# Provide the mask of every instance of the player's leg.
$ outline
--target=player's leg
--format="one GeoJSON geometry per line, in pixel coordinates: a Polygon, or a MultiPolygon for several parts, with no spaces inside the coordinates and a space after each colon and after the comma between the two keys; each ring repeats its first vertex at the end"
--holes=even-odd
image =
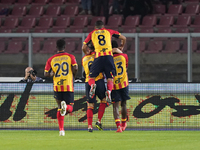
{"type": "Polygon", "coordinates": [[[115,132],[122,132],[121,125],[120,126],[119,112],[119,105],[120,101],[116,102],[114,102],[113,105],[113,114],[117,128],[117,131],[115,132]]]}
{"type": "Polygon", "coordinates": [[[117,131],[115,132],[122,132],[120,121],[119,117],[120,119],[119,112],[119,107],[121,99],[120,94],[119,96],[118,90],[113,90],[111,94],[112,98],[113,110],[113,114],[117,128],[117,131]]]}
{"type": "Polygon", "coordinates": [[[125,130],[127,126],[126,122],[127,116],[127,112],[126,101],[127,100],[121,102],[121,115],[122,119],[121,117],[121,123],[122,131],[124,131],[125,130]]]}
{"type": "Polygon", "coordinates": [[[96,88],[95,79],[99,74],[99,73],[103,71],[103,65],[101,65],[102,63],[102,58],[100,57],[96,58],[95,58],[91,66],[90,71],[88,84],[91,86],[90,93],[90,97],[92,98],[94,97],[96,88]]]}
{"type": "Polygon", "coordinates": [[[64,126],[64,116],[62,116],[60,112],[61,112],[61,102],[63,101],[57,99],[61,99],[61,93],[59,92],[54,92],[54,98],[55,98],[58,105],[57,117],[59,128],[59,134],[60,136],[64,136],[65,135],[64,126]]]}
{"type": "Polygon", "coordinates": [[[94,107],[94,103],[87,103],[87,113],[88,127],[88,132],[93,132],[92,121],[93,123],[93,113],[94,107]]]}
{"type": "Polygon", "coordinates": [[[111,103],[111,94],[113,87],[113,78],[116,74],[116,69],[114,63],[113,57],[111,56],[104,56],[105,58],[105,60],[104,60],[106,64],[107,65],[103,65],[105,66],[104,71],[105,74],[107,79],[107,86],[106,97],[108,102],[111,103]]]}
{"type": "Polygon", "coordinates": [[[124,88],[119,90],[121,98],[122,98],[121,105],[121,112],[122,118],[121,119],[122,123],[121,121],[122,131],[124,131],[126,129],[127,125],[126,123],[127,119],[127,112],[126,101],[130,99],[129,95],[128,94],[128,90],[129,92],[128,86],[124,88]]]}

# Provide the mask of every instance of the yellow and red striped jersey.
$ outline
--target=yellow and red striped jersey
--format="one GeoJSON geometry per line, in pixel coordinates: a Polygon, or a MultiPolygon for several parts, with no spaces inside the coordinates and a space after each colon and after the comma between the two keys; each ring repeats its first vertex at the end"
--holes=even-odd
{"type": "MultiPolygon", "coordinates": [[[[90,53],[92,54],[86,55],[82,58],[82,65],[84,69],[86,75],[85,82],[88,82],[89,79],[90,67],[92,64],[94,60],[95,54],[94,52],[90,53]]],[[[100,73],[95,79],[95,81],[97,81],[104,78],[103,73],[100,73]]]]}
{"type": "Polygon", "coordinates": [[[128,86],[129,85],[127,73],[128,62],[128,58],[127,54],[122,53],[120,54],[114,54],[113,56],[114,62],[116,69],[116,77],[115,75],[114,80],[113,84],[114,82],[113,90],[116,90],[124,88],[128,86]]]}
{"type": "Polygon", "coordinates": [[[96,58],[100,56],[113,55],[112,50],[111,40],[112,36],[117,37],[117,39],[120,35],[121,34],[117,31],[109,29],[101,28],[103,29],[96,29],[89,33],[89,34],[83,43],[86,44],[88,44],[91,40],[93,44],[95,49],[96,54],[95,56],[96,58]]]}
{"type": "Polygon", "coordinates": [[[73,92],[74,90],[73,81],[73,77],[72,66],[77,65],[76,59],[75,59],[74,55],[64,52],[60,53],[58,53],[54,55],[47,60],[45,68],[45,72],[49,72],[49,71],[53,70],[54,74],[53,81],[54,87],[54,91],[59,92],[68,92],[66,91],[73,92]]]}

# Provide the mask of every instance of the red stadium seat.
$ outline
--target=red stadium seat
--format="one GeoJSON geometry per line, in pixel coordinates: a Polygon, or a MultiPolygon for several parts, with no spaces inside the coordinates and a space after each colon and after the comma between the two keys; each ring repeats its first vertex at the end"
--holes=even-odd
{"type": "Polygon", "coordinates": [[[136,27],[139,25],[140,20],[140,16],[136,15],[137,16],[130,16],[126,17],[124,25],[121,26],[123,29],[129,27],[127,28],[133,27],[131,28],[136,27]]]}
{"type": "Polygon", "coordinates": [[[164,49],[163,48],[162,53],[173,53],[177,52],[180,48],[180,41],[171,40],[167,40],[169,41],[166,41],[166,45],[164,49]]]}
{"type": "Polygon", "coordinates": [[[190,25],[191,23],[191,16],[180,15],[182,16],[178,16],[177,21],[175,25],[172,26],[174,27],[186,27],[190,25]]]}
{"type": "MultiPolygon", "coordinates": [[[[76,48],[76,46],[75,41],[70,40],[66,40],[66,44],[67,52],[74,52],[76,48]]],[[[82,52],[81,48],[80,51],[82,52]]]]}
{"type": "Polygon", "coordinates": [[[147,49],[143,51],[145,52],[143,53],[156,53],[160,52],[163,48],[163,42],[159,40],[160,41],[150,41],[147,49]]]}
{"type": "Polygon", "coordinates": [[[196,16],[195,15],[194,23],[189,26],[191,27],[200,27],[200,15],[196,16]]]}
{"type": "Polygon", "coordinates": [[[194,15],[198,14],[200,9],[199,4],[191,3],[192,4],[188,4],[186,7],[186,9],[184,15],[194,15]]]}
{"type": "Polygon", "coordinates": [[[43,44],[43,47],[41,51],[38,52],[41,53],[56,53],[56,40],[52,39],[50,40],[45,40],[43,44]]]}
{"type": "Polygon", "coordinates": [[[108,19],[108,23],[104,26],[107,28],[117,28],[122,25],[122,18],[124,18],[120,15],[113,15],[114,16],[110,16],[108,19]]]}
{"type": "Polygon", "coordinates": [[[41,17],[39,20],[39,22],[37,26],[34,28],[39,29],[46,29],[50,28],[53,24],[53,18],[51,17],[41,17]]]}
{"type": "MultiPolygon", "coordinates": [[[[183,45],[181,49],[179,49],[179,52],[183,53],[187,53],[188,51],[188,45],[187,41],[183,41],[183,45]]],[[[197,50],[197,41],[192,41],[192,50],[193,52],[197,50]]]]}
{"type": "MultiPolygon", "coordinates": [[[[146,42],[144,41],[140,41],[139,44],[139,52],[144,52],[144,51],[146,48],[146,42]]],[[[127,50],[127,53],[135,53],[135,42],[133,42],[135,41],[131,42],[130,49],[127,50]]]]}
{"type": "MultiPolygon", "coordinates": [[[[38,53],[39,52],[41,48],[41,44],[40,40],[37,40],[33,39],[32,44],[32,49],[33,53],[38,53]]],[[[22,53],[26,53],[27,55],[28,51],[28,46],[29,48],[28,41],[27,43],[24,50],[23,49],[22,53]]]]}
{"type": "Polygon", "coordinates": [[[83,29],[81,28],[75,29],[77,28],[71,28],[70,31],[70,33],[83,33],[83,29]]]}
{"type": "Polygon", "coordinates": [[[61,15],[68,16],[74,16],[78,14],[78,11],[79,7],[75,5],[67,5],[64,10],[64,13],[61,15]]]}
{"type": "Polygon", "coordinates": [[[157,15],[162,15],[166,13],[166,6],[161,4],[155,4],[154,7],[154,14],[157,15]]]}
{"type": "Polygon", "coordinates": [[[189,29],[187,28],[177,28],[176,31],[176,33],[189,33],[189,29]]]}
{"type": "Polygon", "coordinates": [[[5,52],[5,41],[1,40],[3,41],[0,41],[0,52],[1,54],[4,50],[5,52]]]}
{"type": "Polygon", "coordinates": [[[57,17],[56,22],[54,26],[51,28],[68,28],[66,27],[70,26],[70,17],[68,16],[59,16],[61,17],[57,17]]]}
{"type": "Polygon", "coordinates": [[[141,28],[142,27],[152,27],[156,25],[157,21],[157,19],[155,15],[148,15],[150,16],[145,16],[142,21],[142,24],[138,26],[141,28]]]}
{"type": "Polygon", "coordinates": [[[68,0],[67,3],[71,3],[78,4],[82,1],[80,0],[68,0]]]}
{"type": "Polygon", "coordinates": [[[48,31],[48,29],[46,28],[35,28],[34,31],[34,33],[47,33],[48,31]]]}
{"type": "Polygon", "coordinates": [[[15,3],[15,0],[1,0],[1,4],[11,4],[15,3]]]}
{"type": "Polygon", "coordinates": [[[87,26],[88,22],[88,17],[86,16],[76,16],[74,19],[74,21],[72,25],[71,24],[70,28],[85,28],[83,27],[87,26]]]}
{"type": "Polygon", "coordinates": [[[25,17],[23,18],[22,19],[21,24],[17,27],[20,28],[25,28],[30,29],[34,27],[36,23],[36,18],[32,17],[25,17]]]}
{"type": "Polygon", "coordinates": [[[3,28],[5,29],[1,28],[0,29],[0,33],[11,33],[13,31],[11,29],[7,29],[3,28]]]}
{"type": "Polygon", "coordinates": [[[22,50],[23,46],[22,41],[20,40],[13,40],[8,43],[8,47],[6,51],[4,53],[10,54],[14,54],[18,53],[22,50]]]}
{"type": "Polygon", "coordinates": [[[32,5],[27,16],[33,16],[38,17],[42,15],[44,11],[43,5],[32,5]]]}
{"type": "Polygon", "coordinates": [[[12,10],[11,15],[12,16],[21,16],[19,17],[26,15],[26,6],[22,5],[15,5],[12,10]]]}
{"type": "Polygon", "coordinates": [[[183,6],[181,4],[179,5],[171,5],[169,6],[167,14],[164,15],[177,15],[181,14],[183,10],[183,6]]]}
{"type": "Polygon", "coordinates": [[[58,5],[63,4],[67,1],[65,0],[51,0],[50,4],[60,4],[58,5]]]}
{"type": "Polygon", "coordinates": [[[53,16],[54,17],[60,15],[61,10],[60,6],[56,5],[52,5],[48,6],[48,7],[45,14],[43,15],[46,16],[53,16]]]}
{"type": "Polygon", "coordinates": [[[51,33],[65,33],[66,32],[66,28],[52,28],[51,33]]]}
{"type": "Polygon", "coordinates": [[[161,15],[160,20],[158,25],[155,26],[159,28],[162,27],[171,27],[169,26],[173,25],[174,21],[174,17],[172,16],[162,16],[161,15]]]}
{"type": "Polygon", "coordinates": [[[31,0],[18,0],[17,3],[20,4],[29,4],[33,1],[31,0]]]}
{"type": "Polygon", "coordinates": [[[136,28],[124,28],[122,32],[125,33],[136,33],[136,28]]]}
{"type": "Polygon", "coordinates": [[[48,3],[50,1],[48,0],[34,0],[33,4],[43,4],[44,5],[48,3]]]}
{"type": "Polygon", "coordinates": [[[17,17],[6,17],[4,23],[2,27],[3,28],[13,29],[18,26],[19,20],[17,17]]]}
{"type": "Polygon", "coordinates": [[[158,28],[158,33],[172,33],[172,29],[170,27],[168,28],[158,28]]]}
{"type": "Polygon", "coordinates": [[[77,47],[78,48],[73,51],[70,52],[77,54],[82,54],[82,42],[79,42],[77,47]]]}
{"type": "Polygon", "coordinates": [[[18,33],[30,33],[30,29],[26,28],[18,28],[18,30],[17,28],[15,32],[18,33]]]}

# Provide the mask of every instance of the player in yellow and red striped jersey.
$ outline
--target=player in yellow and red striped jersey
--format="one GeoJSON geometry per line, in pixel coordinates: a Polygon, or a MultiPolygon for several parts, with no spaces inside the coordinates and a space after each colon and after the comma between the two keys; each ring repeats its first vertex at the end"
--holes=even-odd
{"type": "Polygon", "coordinates": [[[44,76],[48,77],[53,76],[54,96],[58,105],[58,109],[57,116],[59,127],[60,133],[59,131],[60,136],[64,136],[65,135],[64,128],[64,117],[66,113],[66,112],[70,113],[73,111],[74,97],[74,89],[73,82],[76,74],[78,70],[78,66],[75,57],[71,54],[64,52],[66,43],[63,39],[61,39],[56,42],[57,47],[57,54],[54,55],[47,60],[44,73],[44,76]]]}
{"type": "Polygon", "coordinates": [[[91,87],[90,92],[90,97],[92,98],[95,94],[96,85],[95,83],[95,79],[102,71],[106,76],[107,80],[107,84],[106,99],[110,104],[111,100],[111,94],[110,96],[113,86],[113,77],[115,76],[116,72],[115,66],[113,61],[113,57],[111,42],[111,38],[114,37],[121,39],[121,44],[120,49],[123,50],[123,48],[126,42],[126,37],[122,35],[117,31],[109,29],[104,28],[104,24],[102,21],[98,20],[95,24],[95,30],[91,31],[83,43],[82,49],[85,54],[87,54],[87,45],[91,42],[93,43],[95,50],[95,58],[92,66],[91,67],[90,73],[90,77],[88,82],[91,87]]]}
{"type": "MultiPolygon", "coordinates": [[[[127,72],[128,62],[128,58],[127,54],[122,53],[120,54],[114,54],[113,56],[116,69],[116,75],[114,78],[114,84],[113,89],[111,94],[113,106],[113,111],[115,122],[117,127],[117,131],[115,132],[120,132],[124,131],[127,125],[126,126],[127,110],[126,105],[126,101],[130,99],[128,91],[128,84],[129,86],[127,72]],[[122,121],[120,125],[119,112],[119,105],[121,101],[121,114],[122,116],[121,121],[122,121]]],[[[112,44],[113,48],[117,48],[118,46],[117,42],[116,41],[112,41],[112,44]]]]}

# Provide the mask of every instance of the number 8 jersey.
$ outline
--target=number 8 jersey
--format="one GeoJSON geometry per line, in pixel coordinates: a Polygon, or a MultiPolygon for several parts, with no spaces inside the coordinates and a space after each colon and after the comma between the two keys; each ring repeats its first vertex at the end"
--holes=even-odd
{"type": "Polygon", "coordinates": [[[128,64],[128,58],[127,54],[122,53],[120,54],[114,54],[113,56],[114,62],[116,69],[116,77],[115,75],[114,80],[113,84],[114,82],[113,90],[116,90],[121,89],[127,87],[129,83],[128,82],[127,70],[128,64]]]}
{"type": "Polygon", "coordinates": [[[45,72],[49,72],[49,71],[53,70],[54,74],[53,81],[54,87],[54,91],[59,92],[68,92],[66,91],[72,92],[74,91],[73,82],[74,78],[73,80],[72,66],[77,65],[76,59],[75,59],[74,55],[65,52],[61,52],[54,55],[47,60],[45,68],[45,72]]]}

